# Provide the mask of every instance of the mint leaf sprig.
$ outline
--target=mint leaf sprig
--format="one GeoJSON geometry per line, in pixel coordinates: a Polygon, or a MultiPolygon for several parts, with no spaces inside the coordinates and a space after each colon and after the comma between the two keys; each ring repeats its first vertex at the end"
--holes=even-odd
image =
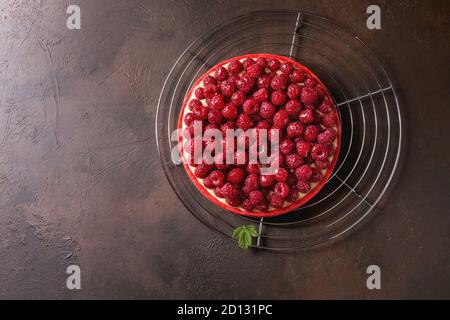
{"type": "Polygon", "coordinates": [[[253,225],[249,225],[247,226],[239,226],[234,229],[233,232],[232,238],[237,239],[239,247],[245,250],[247,250],[250,245],[251,245],[252,241],[252,239],[258,236],[258,233],[256,229],[253,225]]]}

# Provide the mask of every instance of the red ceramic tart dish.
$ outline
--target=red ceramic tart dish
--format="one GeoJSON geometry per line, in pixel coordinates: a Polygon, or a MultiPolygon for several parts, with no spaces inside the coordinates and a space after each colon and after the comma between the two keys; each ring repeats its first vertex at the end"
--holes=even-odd
{"type": "MultiPolygon", "coordinates": [[[[336,106],[324,84],[307,68],[298,62],[282,56],[267,54],[251,54],[232,58],[216,65],[199,78],[187,94],[180,113],[178,127],[180,131],[179,141],[181,160],[188,176],[201,193],[213,203],[233,213],[254,217],[270,217],[287,213],[303,205],[318,193],[329,178],[336,164],[340,148],[341,128],[336,106]],[[192,148],[189,139],[194,135],[194,121],[201,122],[203,129],[216,128],[225,133],[225,129],[279,129],[280,141],[279,147],[280,161],[279,169],[273,175],[260,175],[259,164],[249,164],[247,157],[244,164],[195,164],[190,161],[189,153],[192,148]]],[[[209,141],[203,141],[203,149],[209,141]]]]}

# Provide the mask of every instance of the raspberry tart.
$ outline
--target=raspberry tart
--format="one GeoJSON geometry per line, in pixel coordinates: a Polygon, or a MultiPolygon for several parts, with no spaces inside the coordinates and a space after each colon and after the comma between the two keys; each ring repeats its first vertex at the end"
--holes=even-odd
{"type": "Polygon", "coordinates": [[[318,193],[330,176],[336,164],[340,148],[341,128],[336,106],[324,84],[307,68],[298,62],[283,56],[267,54],[251,54],[232,58],[216,65],[199,78],[186,95],[179,117],[179,148],[183,165],[191,181],[204,196],[215,204],[233,213],[255,217],[269,217],[287,213],[303,205],[318,193]],[[259,141],[266,135],[269,142],[277,140],[278,144],[267,146],[268,162],[254,160],[253,153],[261,154],[261,146],[253,147],[254,141],[259,141]],[[234,145],[227,138],[235,128],[247,133],[233,137],[234,145]],[[219,132],[222,138],[212,137],[205,132],[219,132]],[[243,149],[238,152],[236,147],[240,142],[243,149]],[[264,171],[269,166],[273,171],[264,171]],[[268,133],[262,136],[262,130],[268,133]]]}

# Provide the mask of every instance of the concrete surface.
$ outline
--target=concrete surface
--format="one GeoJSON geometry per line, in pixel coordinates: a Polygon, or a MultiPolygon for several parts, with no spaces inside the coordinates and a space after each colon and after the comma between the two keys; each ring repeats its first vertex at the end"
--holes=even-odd
{"type": "Polygon", "coordinates": [[[449,79],[450,6],[448,1],[287,1],[283,2],[265,1],[144,1],[92,0],[86,1],[4,0],[0,7],[0,298],[266,298],[450,298],[450,224],[449,79]],[[408,124],[408,153],[399,184],[384,211],[358,232],[331,247],[294,254],[276,254],[268,252],[243,252],[202,225],[186,211],[166,182],[156,151],[154,125],[157,99],[164,79],[174,61],[189,42],[216,24],[236,15],[264,8],[302,9],[325,16],[353,29],[387,64],[400,89],[408,124]],[[82,14],[82,31],[69,31],[65,26],[67,4],[80,4],[82,14]],[[366,287],[366,266],[377,263],[382,268],[382,291],[369,291],[366,287]],[[365,25],[368,4],[379,4],[382,9],[382,31],[369,31],[365,25]],[[67,291],[65,269],[70,264],[79,264],[82,274],[82,290],[67,291]]]}

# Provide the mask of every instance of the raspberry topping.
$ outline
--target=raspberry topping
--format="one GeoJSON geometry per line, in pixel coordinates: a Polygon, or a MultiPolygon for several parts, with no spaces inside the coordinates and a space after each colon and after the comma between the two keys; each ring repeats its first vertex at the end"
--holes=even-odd
{"type": "Polygon", "coordinates": [[[339,137],[339,119],[336,113],[336,106],[323,85],[309,70],[286,58],[273,59],[262,56],[251,58],[235,59],[226,64],[219,64],[208,74],[202,77],[198,85],[192,90],[180,120],[182,124],[182,144],[186,162],[190,167],[186,166],[208,191],[217,198],[224,198],[225,203],[235,211],[258,212],[266,213],[300,201],[309,192],[315,192],[317,183],[321,186],[330,169],[332,161],[334,166],[338,145],[336,141],[339,137]],[[199,133],[219,128],[225,140],[228,129],[241,129],[245,131],[252,128],[267,130],[268,141],[279,143],[263,147],[257,143],[267,135],[255,130],[251,134],[237,134],[234,138],[234,149],[227,149],[227,143],[215,136],[204,137],[200,141],[188,140],[194,137],[198,124],[204,129],[199,133]],[[204,150],[208,147],[211,153],[194,159],[194,143],[196,149],[204,150]],[[259,156],[269,156],[269,163],[262,162],[262,158],[258,158],[258,163],[250,162],[252,152],[259,156]],[[265,175],[263,168],[278,165],[273,173],[265,175]],[[220,145],[223,150],[213,149],[220,145]]]}
{"type": "Polygon", "coordinates": [[[281,129],[286,127],[289,123],[289,115],[286,110],[281,110],[277,112],[276,112],[273,118],[273,124],[274,128],[281,129]]]}
{"type": "Polygon", "coordinates": [[[277,106],[283,105],[287,100],[287,97],[283,90],[276,90],[278,91],[273,91],[270,98],[272,104],[273,104],[277,106]]]}
{"type": "Polygon", "coordinates": [[[274,189],[274,193],[278,195],[282,198],[286,198],[288,196],[290,188],[289,187],[287,183],[282,182],[278,182],[275,186],[274,189]]]}
{"type": "Polygon", "coordinates": [[[311,167],[307,165],[303,165],[301,166],[295,170],[295,174],[298,180],[303,181],[309,181],[311,178],[313,174],[313,171],[311,167]]]}
{"type": "Polygon", "coordinates": [[[262,203],[263,203],[264,199],[264,194],[259,190],[253,190],[255,191],[251,191],[249,195],[250,203],[253,205],[258,205],[262,203]]]}
{"type": "Polygon", "coordinates": [[[276,108],[269,102],[265,101],[261,103],[259,113],[262,118],[268,119],[273,117],[276,111],[276,108]]]}
{"type": "Polygon", "coordinates": [[[233,168],[233,169],[229,171],[227,178],[228,181],[233,183],[237,184],[241,183],[244,179],[245,177],[245,173],[243,169],[239,168],[233,168]]]}

